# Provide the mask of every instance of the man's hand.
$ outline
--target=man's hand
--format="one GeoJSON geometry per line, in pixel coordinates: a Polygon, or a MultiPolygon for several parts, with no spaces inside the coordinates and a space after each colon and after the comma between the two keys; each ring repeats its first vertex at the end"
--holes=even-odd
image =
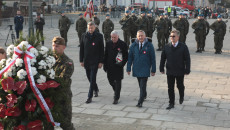
{"type": "Polygon", "coordinates": [[[84,63],[82,62],[79,64],[83,67],[84,67],[84,63]]]}
{"type": "Polygon", "coordinates": [[[155,76],[155,73],[151,72],[151,76],[155,76]]]}
{"type": "Polygon", "coordinates": [[[127,72],[128,75],[130,75],[130,72],[127,72]]]}
{"type": "Polygon", "coordinates": [[[163,74],[165,74],[165,72],[160,72],[163,74]]]}
{"type": "Polygon", "coordinates": [[[103,65],[102,63],[99,63],[98,66],[99,70],[103,65]]]}

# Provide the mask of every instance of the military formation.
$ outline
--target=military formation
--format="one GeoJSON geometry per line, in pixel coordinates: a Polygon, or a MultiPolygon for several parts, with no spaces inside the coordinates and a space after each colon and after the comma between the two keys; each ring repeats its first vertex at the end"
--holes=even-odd
{"type": "MultiPolygon", "coordinates": [[[[172,31],[172,27],[179,31],[180,31],[180,37],[179,42],[186,44],[186,40],[189,30],[190,25],[186,17],[186,14],[180,13],[178,18],[173,23],[167,13],[163,14],[159,14],[159,16],[156,20],[154,16],[153,18],[152,12],[141,12],[139,17],[136,13],[138,12],[126,10],[123,17],[118,21],[121,26],[121,30],[123,30],[123,34],[124,40],[129,49],[130,44],[134,42],[136,38],[136,34],[138,30],[142,30],[145,32],[148,39],[152,39],[155,30],[157,34],[158,46],[157,51],[161,51],[168,42],[170,32],[172,31]]],[[[205,45],[206,37],[209,33],[210,28],[214,31],[214,39],[215,45],[214,44],[215,54],[221,54],[222,50],[224,37],[226,33],[226,23],[222,20],[222,16],[220,14],[217,18],[217,21],[210,25],[205,18],[203,14],[199,14],[197,19],[191,26],[194,31],[195,37],[197,44],[197,48],[196,53],[202,53],[205,49],[205,45]]],[[[110,20],[110,15],[106,13],[106,18],[102,25],[102,33],[104,34],[104,38],[105,42],[109,41],[111,39],[110,34],[114,29],[114,24],[112,20],[110,20]]],[[[69,19],[62,12],[59,21],[59,27],[61,36],[65,39],[67,45],[67,33],[69,29],[71,23],[69,19]]],[[[79,13],[79,18],[76,22],[76,30],[78,34],[79,39],[81,42],[81,35],[87,31],[87,21],[83,17],[83,13],[79,13]]],[[[96,31],[99,32],[100,19],[97,17],[97,13],[94,13],[93,17],[89,20],[94,22],[96,26],[96,31]]]]}

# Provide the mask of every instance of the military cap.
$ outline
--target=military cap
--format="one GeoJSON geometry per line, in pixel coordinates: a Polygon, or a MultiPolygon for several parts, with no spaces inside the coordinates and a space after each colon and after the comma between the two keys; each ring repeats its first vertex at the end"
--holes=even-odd
{"type": "Polygon", "coordinates": [[[58,45],[64,45],[65,47],[65,42],[64,38],[60,37],[61,36],[57,36],[53,38],[52,42],[58,45]]]}
{"type": "Polygon", "coordinates": [[[97,15],[97,13],[94,13],[94,15],[97,15]]]}
{"type": "Polygon", "coordinates": [[[135,13],[134,9],[131,13],[135,13]]]}
{"type": "Polygon", "coordinates": [[[149,11],[148,14],[149,12],[149,14],[153,12],[149,11]]]}
{"type": "Polygon", "coordinates": [[[218,18],[222,18],[222,15],[218,15],[217,19],[218,18]]]}
{"type": "Polygon", "coordinates": [[[166,15],[168,15],[168,13],[163,14],[166,15]]]}
{"type": "Polygon", "coordinates": [[[65,11],[60,11],[60,14],[63,14],[64,12],[65,11]]]}
{"type": "Polygon", "coordinates": [[[125,10],[125,13],[129,13],[128,9],[126,12],[125,10]]]}
{"type": "Polygon", "coordinates": [[[83,15],[83,13],[80,13],[79,16],[83,15]]]}
{"type": "Polygon", "coordinates": [[[184,16],[187,16],[185,15],[187,14],[183,13],[184,16]]]}
{"type": "Polygon", "coordinates": [[[146,12],[142,11],[141,14],[144,14],[146,12]]]}
{"type": "Polygon", "coordinates": [[[159,16],[163,16],[162,12],[160,15],[159,13],[159,16]]]}
{"type": "Polygon", "coordinates": [[[106,16],[111,16],[108,14],[106,14],[106,16]]]}
{"type": "Polygon", "coordinates": [[[37,16],[40,16],[40,13],[37,13],[37,16]]]}
{"type": "Polygon", "coordinates": [[[204,15],[203,14],[199,14],[198,17],[203,17],[204,15]]]}
{"type": "Polygon", "coordinates": [[[178,14],[181,15],[183,15],[183,13],[178,14]]]}

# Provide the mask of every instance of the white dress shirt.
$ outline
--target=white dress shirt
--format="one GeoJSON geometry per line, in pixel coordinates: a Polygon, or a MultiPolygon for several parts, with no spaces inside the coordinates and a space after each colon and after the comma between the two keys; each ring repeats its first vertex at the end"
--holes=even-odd
{"type": "Polygon", "coordinates": [[[171,44],[175,47],[177,47],[178,43],[178,41],[174,44],[173,43],[171,44]]]}
{"type": "MultiPolygon", "coordinates": [[[[139,42],[139,50],[141,47],[141,42],[139,42]]],[[[142,49],[144,45],[144,41],[142,44],[142,49]]]]}

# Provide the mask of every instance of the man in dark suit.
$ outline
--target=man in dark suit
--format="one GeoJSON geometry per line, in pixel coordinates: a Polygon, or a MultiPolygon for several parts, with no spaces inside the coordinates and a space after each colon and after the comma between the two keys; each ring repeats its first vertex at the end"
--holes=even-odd
{"type": "Polygon", "coordinates": [[[23,29],[23,25],[24,19],[22,15],[21,17],[21,11],[17,11],[17,16],[14,17],[14,21],[16,34],[17,40],[19,38],[19,34],[23,29]]]}
{"type": "Polygon", "coordinates": [[[169,109],[174,108],[175,100],[174,85],[176,79],[177,85],[177,87],[179,91],[180,99],[179,98],[179,103],[182,104],[184,100],[184,88],[185,90],[184,83],[184,75],[188,75],[190,72],[190,56],[188,48],[184,43],[179,42],[179,40],[180,32],[177,30],[172,30],[170,36],[171,43],[167,44],[164,48],[161,55],[160,66],[160,71],[163,75],[165,72],[164,67],[166,61],[166,65],[167,73],[166,71],[167,77],[168,88],[169,102],[169,106],[165,109],[169,109]]]}
{"type": "Polygon", "coordinates": [[[123,41],[119,39],[119,36],[117,31],[112,31],[111,34],[111,40],[110,40],[107,42],[106,43],[105,55],[104,62],[104,71],[107,72],[107,76],[108,80],[114,91],[114,100],[113,104],[117,104],[120,97],[121,85],[121,80],[123,79],[124,75],[123,67],[124,67],[128,59],[128,49],[127,44],[123,41]],[[119,56],[121,57],[116,57],[119,56]]]}
{"type": "Polygon", "coordinates": [[[88,30],[87,32],[83,34],[80,43],[80,52],[79,56],[81,66],[85,68],[87,77],[90,83],[90,86],[88,96],[86,103],[92,103],[93,91],[95,92],[95,97],[99,96],[98,95],[98,91],[99,91],[96,81],[96,79],[98,68],[100,68],[103,66],[104,54],[104,44],[103,35],[95,30],[95,23],[93,22],[89,22],[87,26],[88,30]]]}

